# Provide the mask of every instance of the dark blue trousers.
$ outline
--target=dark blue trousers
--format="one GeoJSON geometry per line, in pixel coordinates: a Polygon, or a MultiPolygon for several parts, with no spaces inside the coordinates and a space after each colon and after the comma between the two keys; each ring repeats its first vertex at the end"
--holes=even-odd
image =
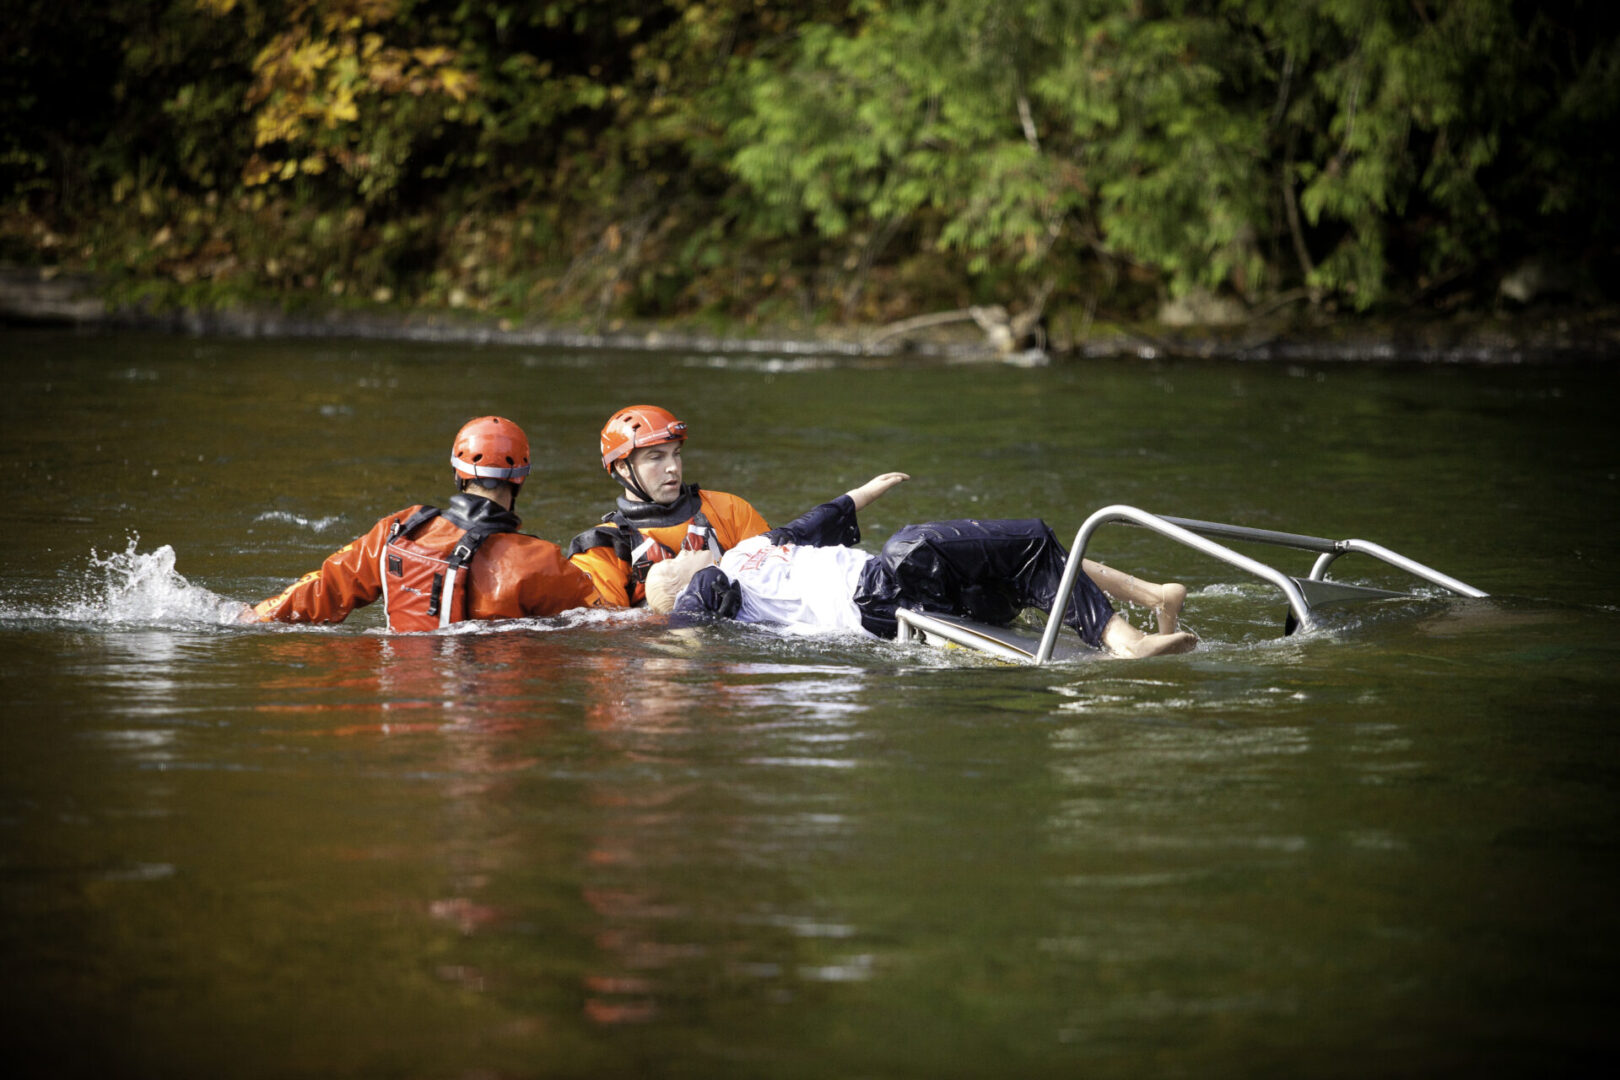
{"type": "MultiPolygon", "coordinates": [[[[984,623],[1006,625],[1026,608],[1052,609],[1068,554],[1048,525],[1039,519],[1010,520],[953,520],[904,526],[890,537],[880,554],[867,563],[854,598],[868,631],[892,639],[898,632],[894,612],[902,604],[929,612],[964,616],[984,623]]],[[[1100,648],[1102,631],[1115,612],[1108,599],[1089,577],[1081,572],[1063,618],[1091,646],[1100,648]]]]}

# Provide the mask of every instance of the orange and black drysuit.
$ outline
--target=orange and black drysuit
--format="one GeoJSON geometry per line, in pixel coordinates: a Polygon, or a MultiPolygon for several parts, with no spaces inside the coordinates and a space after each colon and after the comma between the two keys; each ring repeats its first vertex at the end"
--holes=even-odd
{"type": "Polygon", "coordinates": [[[279,595],[260,602],[254,609],[261,621],[328,623],[342,621],[351,611],[386,595],[390,630],[427,630],[450,622],[554,615],[573,608],[603,605],[588,575],[568,563],[558,545],[517,531],[521,519],[492,500],[464,493],[454,496],[443,512],[419,504],[383,518],[368,532],[328,557],[319,569],[305,575],[279,595]]]}
{"type": "Polygon", "coordinates": [[[747,538],[766,532],[769,524],[745,499],[726,493],[701,490],[696,484],[686,484],[675,502],[669,505],[618,498],[616,511],[602,517],[603,524],[578,535],[568,548],[568,560],[588,574],[605,604],[627,607],[644,600],[644,583],[649,566],[684,549],[713,550],[717,557],[747,538]]]}

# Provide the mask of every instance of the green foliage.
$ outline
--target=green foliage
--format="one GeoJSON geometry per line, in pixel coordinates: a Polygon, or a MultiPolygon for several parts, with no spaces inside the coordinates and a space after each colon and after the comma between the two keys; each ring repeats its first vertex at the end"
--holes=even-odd
{"type": "MultiPolygon", "coordinates": [[[[1366,308],[1387,295],[1391,273],[1432,281],[1511,254],[1500,241],[1518,222],[1504,220],[1500,194],[1486,187],[1504,146],[1539,131],[1536,54],[1526,49],[1509,0],[1349,0],[1142,4],[1138,0],[982,5],[961,0],[870,6],[854,32],[807,28],[790,63],[752,70],[750,110],[731,124],[735,169],[770,211],[769,226],[792,230],[801,219],[829,240],[898,215],[930,215],[926,236],[976,275],[997,264],[1070,276],[1088,249],[1163,273],[1171,291],[1224,286],[1254,298],[1292,278],[1366,308]],[[1290,222],[1287,207],[1296,200],[1304,219],[1290,222]]],[[[1613,27],[1576,71],[1563,100],[1588,129],[1617,115],[1613,27]]],[[[1553,184],[1543,214],[1578,196],[1568,181],[1553,184]]],[[[1571,133],[1544,161],[1591,142],[1571,133]]]]}
{"type": "Polygon", "coordinates": [[[795,312],[800,317],[882,318],[977,298],[1010,300],[1043,284],[1074,295],[1128,278],[1176,294],[1203,287],[1256,302],[1304,284],[1319,301],[1364,307],[1491,275],[1536,251],[1611,265],[1619,226],[1612,130],[1620,110],[1620,12],[1597,0],[1099,0],[621,0],[163,0],[17,0],[0,32],[0,238],[9,254],[113,269],[216,298],[295,291],[471,306],[516,314],[594,318],[795,312]]]}
{"type": "Polygon", "coordinates": [[[1395,6],[1373,0],[1336,0],[1321,6],[1320,20],[1286,30],[1281,41],[1300,75],[1283,121],[1294,129],[1310,157],[1294,164],[1291,180],[1300,184],[1299,202],[1311,226],[1332,225],[1340,237],[1310,275],[1312,284],[1347,294],[1363,307],[1383,295],[1387,270],[1386,245],[1391,224],[1420,211],[1435,214],[1416,254],[1421,272],[1436,276],[1489,243],[1496,228],[1478,176],[1492,162],[1500,141],[1500,117],[1510,102],[1491,99],[1512,80],[1512,26],[1508,0],[1452,0],[1444,4],[1395,6]]]}

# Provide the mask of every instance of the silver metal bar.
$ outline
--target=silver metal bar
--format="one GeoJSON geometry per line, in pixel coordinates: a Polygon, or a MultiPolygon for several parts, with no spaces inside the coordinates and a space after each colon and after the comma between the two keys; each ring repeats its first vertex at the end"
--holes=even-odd
{"type": "Polygon", "coordinates": [[[1337,540],[1300,534],[1260,529],[1161,515],[1161,519],[1190,529],[1202,535],[1284,546],[1321,553],[1308,576],[1313,580],[1323,580],[1330,565],[1343,554],[1354,552],[1369,555],[1427,581],[1464,596],[1480,598],[1488,594],[1434,569],[1375,543],[1354,538],[1337,540]]]}
{"type": "MultiPolygon", "coordinates": [[[[1301,629],[1306,631],[1316,628],[1310,607],[1297,583],[1283,572],[1230,549],[1174,521],[1130,506],[1117,504],[1094,511],[1076,534],[1052,610],[1049,614],[1034,664],[1046,664],[1053,652],[1065,609],[1074,589],[1090,537],[1103,525],[1113,522],[1125,522],[1147,528],[1196,550],[1244,570],[1272,584],[1284,593],[1301,629]]],[[[1246,533],[1264,533],[1274,537],[1289,535],[1262,530],[1239,530],[1246,533]]],[[[1330,544],[1334,542],[1302,536],[1300,539],[1330,544]]],[[[1196,522],[1200,526],[1210,526],[1216,523],[1196,522]]],[[[1224,529],[1239,529],[1231,526],[1218,526],[1224,529]]]]}
{"type": "MultiPolygon", "coordinates": [[[[1385,562],[1415,576],[1459,594],[1475,598],[1483,598],[1489,594],[1434,569],[1375,543],[1357,539],[1348,539],[1341,542],[1345,551],[1365,554],[1385,562]]],[[[1320,558],[1311,573],[1314,578],[1318,566],[1325,572],[1326,566],[1320,558]]]]}
{"type": "Polygon", "coordinates": [[[1329,553],[1341,552],[1343,541],[1301,534],[1246,527],[1164,515],[1156,515],[1162,520],[1181,526],[1203,535],[1290,547],[1296,549],[1329,553]]]}
{"type": "Polygon", "coordinates": [[[1312,580],[1324,580],[1326,572],[1331,565],[1343,552],[1335,551],[1321,554],[1313,565],[1308,577],[1312,580]]]}

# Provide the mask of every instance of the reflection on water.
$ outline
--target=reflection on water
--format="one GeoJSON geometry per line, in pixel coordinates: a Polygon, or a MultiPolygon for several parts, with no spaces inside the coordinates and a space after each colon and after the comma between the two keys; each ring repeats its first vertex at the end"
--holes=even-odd
{"type": "MultiPolygon", "coordinates": [[[[0,404],[0,475],[19,533],[0,569],[0,949],[11,975],[0,1003],[18,1058],[48,1053],[63,1075],[890,1076],[1540,1072],[1613,1055],[1618,757],[1610,711],[1617,675],[1616,449],[1590,436],[1612,395],[1605,372],[1091,363],[1029,371],[801,356],[647,358],[526,350],[21,336],[39,358],[0,404]],[[374,611],[332,629],[244,626],[235,618],[383,513],[444,489],[443,438],[469,416],[491,411],[489,386],[535,436],[537,474],[519,505],[527,529],[559,541],[592,523],[611,497],[593,453],[602,417],[630,387],[689,413],[691,478],[745,495],[776,523],[887,468],[916,477],[863,515],[868,547],[908,520],[1041,513],[1064,535],[1104,503],[1384,543],[1491,591],[1485,602],[1431,595],[1335,613],[1324,633],[1283,638],[1280,598],[1136,529],[1104,530],[1096,554],[1115,567],[1188,582],[1195,653],[1139,663],[1092,658],[1038,670],[852,637],[802,639],[734,625],[676,636],[645,614],[586,613],[407,637],[385,634],[374,611]]],[[[1379,570],[1347,559],[1334,572],[1378,585],[1379,570]]]]}

